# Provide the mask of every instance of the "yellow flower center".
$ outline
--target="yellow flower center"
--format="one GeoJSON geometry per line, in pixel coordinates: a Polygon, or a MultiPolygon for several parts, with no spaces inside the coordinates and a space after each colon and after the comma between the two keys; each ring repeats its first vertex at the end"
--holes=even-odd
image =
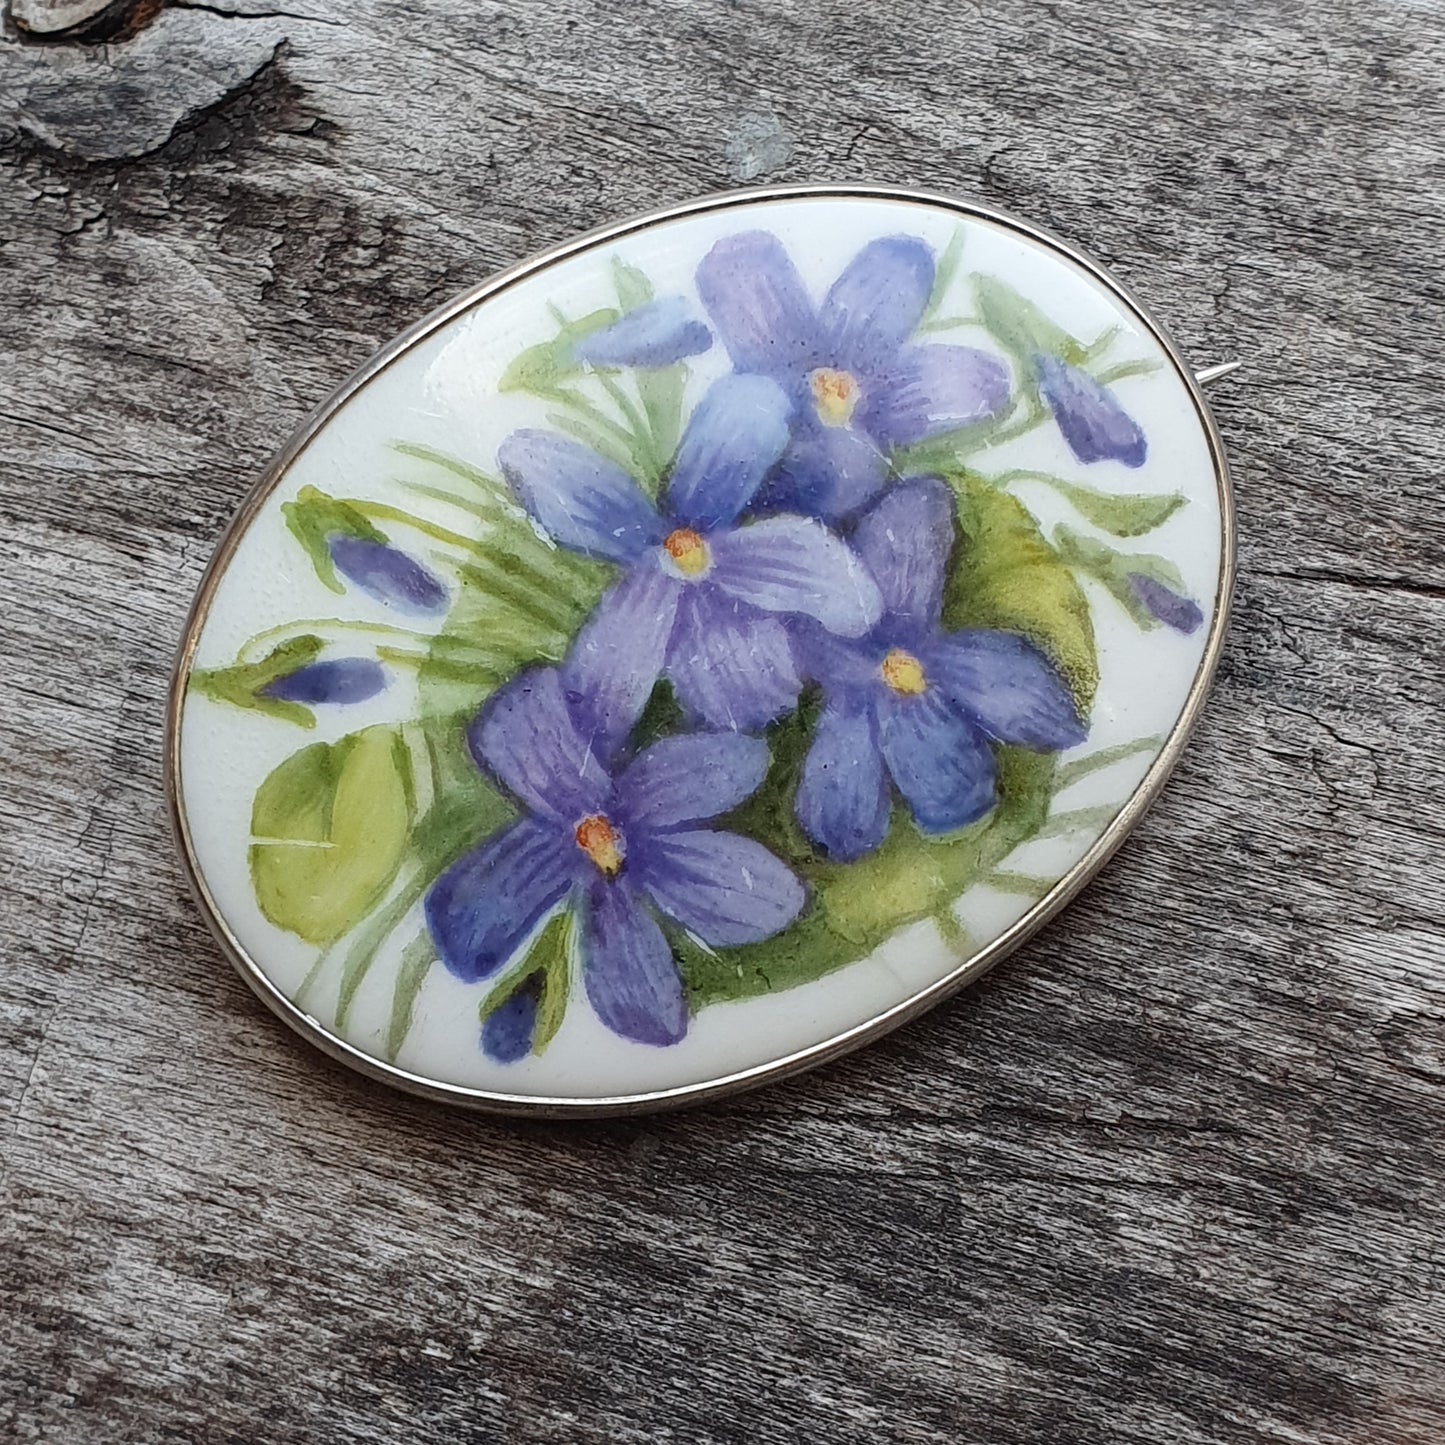
{"type": "Polygon", "coordinates": [[[623,840],[606,817],[600,814],[585,816],[576,826],[574,836],[575,843],[601,872],[609,876],[615,876],[623,865],[623,840]]]}
{"type": "Polygon", "coordinates": [[[808,378],[817,416],[826,427],[841,427],[849,424],[860,399],[860,390],[856,378],[848,372],[825,367],[813,370],[808,378]]]}
{"type": "Polygon", "coordinates": [[[884,657],[879,667],[880,675],[887,686],[898,695],[915,695],[923,693],[927,685],[923,667],[916,657],[900,648],[893,648],[884,657]]]}
{"type": "Polygon", "coordinates": [[[676,571],[686,577],[697,577],[707,570],[710,562],[709,549],[700,534],[688,527],[674,529],[663,541],[662,545],[676,571]]]}

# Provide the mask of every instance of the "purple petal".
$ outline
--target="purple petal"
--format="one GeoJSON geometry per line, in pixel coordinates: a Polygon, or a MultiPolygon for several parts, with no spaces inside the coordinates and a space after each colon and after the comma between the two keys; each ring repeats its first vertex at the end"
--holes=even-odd
{"type": "Polygon", "coordinates": [[[716,537],[712,544],[712,569],[708,580],[723,593],[768,612],[800,614],[815,619],[829,631],[845,637],[859,637],[878,621],[882,606],[877,587],[851,548],[814,519],[792,516],[769,517],[716,537]]]}
{"type": "Polygon", "coordinates": [[[819,717],[804,764],[794,806],[797,817],[807,835],[833,859],[848,862],[874,849],[887,833],[890,807],[888,789],[872,709],[860,703],[830,700],[819,717]]]}
{"type": "Polygon", "coordinates": [[[697,290],[737,370],[776,376],[794,373],[815,363],[818,335],[817,318],[797,270],[776,237],[761,231],[738,234],[718,241],[700,263],[696,275],[697,290]]]}
{"type": "Polygon", "coordinates": [[[934,261],[930,247],[916,238],[902,236],[879,239],[867,244],[847,266],[827,294],[819,315],[833,364],[867,371],[885,362],[914,331],[926,307],[934,282],[934,261]]]}
{"type": "Polygon", "coordinates": [[[686,712],[711,727],[749,732],[766,724],[794,706],[801,684],[787,633],[781,622],[707,588],[696,585],[684,592],[676,629],[669,645],[667,674],[686,712]]]}
{"type": "Polygon", "coordinates": [[[696,406],[682,436],[667,489],[666,507],[677,520],[704,531],[734,523],[788,443],[792,405],[783,389],[765,376],[732,374],[714,383],[696,406]]]}
{"type": "Polygon", "coordinates": [[[911,631],[932,630],[938,622],[945,569],[954,539],[955,507],[951,490],[937,478],[915,478],[895,485],[859,520],[850,540],[855,551],[875,580],[881,596],[887,626],[900,620],[911,631]]]}
{"type": "Polygon", "coordinates": [[[830,427],[804,416],[795,424],[793,439],[781,458],[777,471],[764,488],[760,500],[771,510],[796,511],[835,523],[867,503],[883,485],[889,462],[872,438],[855,426],[830,427]]]}
{"type": "Polygon", "coordinates": [[[954,706],[968,715],[985,733],[1001,741],[1046,750],[1066,748],[1082,742],[1088,733],[1080,720],[1072,695],[1056,668],[1032,643],[1013,633],[980,629],[960,631],[937,639],[921,656],[925,673],[954,706]]]}
{"type": "Polygon", "coordinates": [[[614,1033],[638,1043],[663,1046],[678,1042],[687,1030],[687,1008],[677,967],[662,931],[624,880],[596,883],[588,894],[581,937],[582,968],[587,994],[601,1022],[614,1033]]]}
{"type": "Polygon", "coordinates": [[[609,776],[574,722],[560,675],[555,668],[535,668],[518,675],[491,698],[468,729],[468,743],[479,764],[494,774],[528,808],[567,825],[600,808],[610,788],[609,776]]]}
{"type": "Polygon", "coordinates": [[[616,781],[618,815],[625,827],[642,827],[652,830],[708,820],[737,806],[759,788],[770,760],[764,741],[734,733],[701,733],[662,739],[648,748],[616,781]]]}
{"type": "Polygon", "coordinates": [[[1172,589],[1148,574],[1135,572],[1128,574],[1127,581],[1136,598],[1157,620],[1184,634],[1192,634],[1203,624],[1203,613],[1197,603],[1172,589]]]}
{"type": "Polygon", "coordinates": [[[955,710],[939,688],[930,688],[920,694],[897,697],[886,693],[876,701],[880,744],[887,767],[921,829],[926,832],[952,831],[976,820],[988,812],[995,802],[995,764],[988,742],[972,723],[955,710]]]}
{"type": "Polygon", "coordinates": [[[927,345],[906,348],[872,377],[861,405],[860,421],[878,441],[894,446],[908,445],[934,433],[981,421],[997,413],[1009,401],[1010,373],[999,359],[977,349],[951,345],[927,345]]]}
{"type": "Polygon", "coordinates": [[[650,368],[664,367],[707,350],[712,340],[711,332],[704,324],[691,316],[687,302],[681,296],[655,300],[627,313],[616,321],[582,338],[572,347],[575,361],[597,366],[616,367],[632,366],[650,368]]]}
{"type": "Polygon", "coordinates": [[[530,516],[563,547],[616,562],[632,561],[663,536],[663,527],[654,507],[630,476],[583,444],[553,432],[529,429],[512,433],[499,449],[498,460],[508,484],[530,516]]]}
{"type": "Polygon", "coordinates": [[[365,701],[384,689],[387,682],[384,670],[374,659],[344,658],[310,663],[274,679],[259,690],[263,696],[279,700],[310,705],[330,704],[345,705],[365,701]]]}
{"type": "Polygon", "coordinates": [[[428,927],[442,961],[453,974],[469,984],[489,976],[506,963],[544,915],[572,885],[575,851],[564,833],[535,819],[523,819],[506,827],[444,871],[427,893],[424,908],[428,927]]]}
{"type": "Polygon", "coordinates": [[[726,832],[694,831],[662,834],[648,840],[638,859],[633,879],[648,893],[660,909],[712,947],[725,947],[757,942],[776,934],[796,919],[806,899],[802,885],[783,863],[756,841],[726,832]]]}
{"type": "Polygon", "coordinates": [[[420,614],[434,613],[445,608],[448,601],[448,591],[432,573],[401,550],[387,543],[335,532],[327,538],[327,548],[334,565],[346,578],[378,601],[402,611],[420,614]]]}
{"type": "Polygon", "coordinates": [[[533,974],[483,1020],[480,1041],[483,1052],[494,1061],[505,1064],[516,1062],[532,1050],[541,986],[541,974],[533,974]]]}
{"type": "Polygon", "coordinates": [[[1038,388],[1076,459],[1085,463],[1114,459],[1129,467],[1138,468],[1146,460],[1147,446],[1143,431],[1123,409],[1111,390],[1080,369],[1052,356],[1041,355],[1034,358],[1038,388]]]}
{"type": "Polygon", "coordinates": [[[674,625],[682,582],[669,576],[647,558],[642,560],[605,593],[577,635],[563,668],[563,681],[580,734],[591,739],[594,754],[606,763],[627,738],[647,702],[662,670],[668,640],[674,625]]]}

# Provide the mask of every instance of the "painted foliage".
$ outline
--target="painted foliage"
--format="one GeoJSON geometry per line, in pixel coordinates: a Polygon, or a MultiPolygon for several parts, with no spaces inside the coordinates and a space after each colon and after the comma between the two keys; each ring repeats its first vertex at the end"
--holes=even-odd
{"type": "Polygon", "coordinates": [[[587,1009],[608,1031],[645,1049],[675,1046],[702,1008],[791,989],[865,957],[905,925],[930,918],[963,948],[955,901],[974,883],[1041,896],[1055,879],[1011,871],[1008,859],[1025,840],[1104,824],[1097,810],[1057,811],[1054,796],[1086,773],[1158,738],[1087,752],[1099,667],[1091,596],[1140,628],[1195,632],[1204,619],[1174,563],[1135,544],[1185,504],[1181,493],[1099,488],[1090,469],[1144,469],[1151,443],[1115,388],[1150,369],[1116,327],[1081,337],[996,276],[966,271],[962,232],[941,253],[909,233],[869,239],[825,287],[809,287],[779,237],[756,228],[722,236],[702,255],[687,294],[658,294],[644,271],[613,258],[614,304],[554,324],[512,360],[487,406],[543,403],[545,423],[516,425],[493,456],[460,456],[396,440],[411,469],[388,501],[303,487],[283,507],[290,545],[309,558],[318,613],[329,592],[361,600],[373,620],[296,621],[250,637],[229,664],[193,672],[191,693],[305,732],[321,714],[367,705],[408,676],[408,716],[295,747],[255,789],[248,852],[251,888],[266,920],[315,948],[315,965],[295,997],[345,1029],[358,988],[382,956],[394,971],[385,1055],[403,1047],[420,987],[435,967],[474,987],[478,1047],[500,1064],[546,1051],[569,1009],[587,1009]],[[1045,429],[1056,439],[1057,471],[990,466],[1000,446],[1045,429]],[[1024,499],[1043,488],[1067,505],[1072,521],[1042,525],[1024,499]]]}

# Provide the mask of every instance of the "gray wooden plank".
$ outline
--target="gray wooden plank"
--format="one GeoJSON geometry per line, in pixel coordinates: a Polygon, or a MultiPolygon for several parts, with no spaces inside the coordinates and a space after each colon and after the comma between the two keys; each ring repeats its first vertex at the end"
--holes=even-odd
{"type": "Polygon", "coordinates": [[[111,6],[112,38],[38,41],[39,0],[16,1],[0,54],[0,594],[4,607],[0,1192],[0,1432],[22,1441],[825,1441],[1434,1444],[1445,1431],[1442,846],[1445,560],[1440,413],[1443,50],[1438,3],[1008,4],[521,3],[111,6]],[[375,346],[468,282],[606,218],[745,180],[903,181],[977,195],[1054,227],[1119,267],[1202,362],[1243,354],[1251,367],[1215,395],[1238,476],[1243,570],[1236,626],[1206,723],[1157,811],[1085,896],[987,983],[879,1046],[802,1080],[689,1115],[582,1127],[490,1123],[395,1097],[319,1059],[263,1014],[218,956],[182,889],[160,803],[160,716],[170,652],[208,549],[259,465],[302,415],[375,346]]]}

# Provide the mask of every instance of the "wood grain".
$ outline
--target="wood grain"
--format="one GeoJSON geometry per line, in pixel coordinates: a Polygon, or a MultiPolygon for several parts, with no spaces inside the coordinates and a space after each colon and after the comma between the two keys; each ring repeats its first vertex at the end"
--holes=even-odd
{"type": "Polygon", "coordinates": [[[82,6],[17,1],[0,50],[0,587],[3,609],[0,1044],[0,1439],[54,1442],[946,1442],[950,1445],[1435,1445],[1445,1434],[1445,987],[1441,632],[1445,619],[1440,260],[1445,203],[1445,12],[1434,0],[1214,3],[705,0],[377,0],[82,6]],[[1243,354],[1250,368],[1215,393],[1240,492],[1242,588],[1222,679],[1197,740],[1152,818],[1076,905],[982,986],[868,1052],[801,1080],[690,1115],[578,1128],[494,1123],[406,1100],[330,1066],[263,1012],[219,956],[185,895],[166,834],[159,767],[163,687],[188,598],[213,543],[258,468],[305,412],[378,345],[468,282],[600,221],[745,180],[853,179],[910,183],[980,196],[1063,232],[1121,270],[1202,363],[1243,354]],[[45,11],[88,11],[41,42],[45,11]]]}

